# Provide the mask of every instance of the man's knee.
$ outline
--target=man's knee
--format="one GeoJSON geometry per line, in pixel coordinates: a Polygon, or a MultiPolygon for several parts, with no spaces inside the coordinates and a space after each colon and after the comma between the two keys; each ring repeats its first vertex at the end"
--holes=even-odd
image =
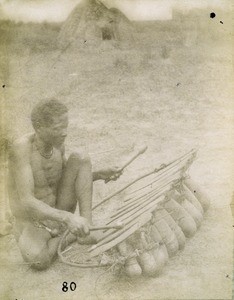
{"type": "Polygon", "coordinates": [[[52,260],[49,254],[48,250],[43,250],[42,252],[38,253],[26,253],[26,258],[24,254],[24,256],[25,260],[30,264],[31,268],[38,270],[45,270],[51,265],[52,261],[52,260]]]}
{"type": "Polygon", "coordinates": [[[49,268],[52,262],[52,260],[49,255],[50,254],[44,254],[46,255],[42,255],[38,258],[36,258],[34,262],[32,262],[31,266],[33,269],[40,270],[45,270],[49,268]]]}
{"type": "Polygon", "coordinates": [[[89,153],[83,152],[75,152],[71,154],[68,160],[69,162],[73,163],[86,164],[91,165],[91,160],[89,155],[87,154],[89,153]]]}
{"type": "Polygon", "coordinates": [[[26,262],[30,264],[30,266],[34,269],[40,270],[44,270],[48,268],[51,265],[52,261],[51,257],[46,246],[45,247],[41,249],[37,249],[36,247],[32,248],[25,247],[25,244],[22,244],[23,238],[22,240],[22,235],[19,240],[19,244],[18,244],[23,258],[26,262]]]}

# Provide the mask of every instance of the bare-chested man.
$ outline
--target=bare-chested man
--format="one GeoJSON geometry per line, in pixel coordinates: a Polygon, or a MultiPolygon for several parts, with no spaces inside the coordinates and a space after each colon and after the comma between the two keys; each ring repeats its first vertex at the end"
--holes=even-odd
{"type": "Polygon", "coordinates": [[[84,239],[88,239],[92,241],[89,234],[89,227],[92,222],[92,191],[93,181],[101,179],[105,180],[108,179],[115,180],[122,174],[117,167],[105,169],[97,172],[92,172],[92,167],[89,157],[83,153],[73,153],[66,161],[65,154],[64,142],[67,135],[68,119],[68,112],[66,106],[56,100],[50,100],[38,104],[33,110],[31,116],[32,123],[35,133],[25,136],[14,143],[10,152],[9,163],[9,193],[12,212],[16,219],[15,228],[15,233],[17,241],[23,257],[33,268],[40,269],[46,269],[51,263],[56,256],[60,236],[55,237],[44,227],[60,230],[69,229],[73,237],[76,235],[84,239]],[[80,216],[74,214],[78,202],[80,216]]]}

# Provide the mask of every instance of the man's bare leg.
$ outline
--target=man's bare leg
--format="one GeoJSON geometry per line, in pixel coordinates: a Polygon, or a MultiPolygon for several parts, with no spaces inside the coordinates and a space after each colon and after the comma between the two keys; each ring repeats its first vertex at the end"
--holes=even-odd
{"type": "MultiPolygon", "coordinates": [[[[88,155],[75,153],[71,154],[67,162],[60,184],[57,197],[57,201],[56,208],[74,213],[76,209],[78,203],[79,207],[80,215],[88,220],[92,225],[92,202],[93,182],[92,167],[90,159],[88,155]]],[[[95,243],[96,241],[93,235],[92,235],[87,238],[78,240],[82,243],[95,243]]],[[[69,235],[69,240],[71,237],[69,235]]]]}
{"type": "Polygon", "coordinates": [[[23,222],[21,225],[19,221],[17,225],[21,227],[20,231],[22,232],[17,237],[19,247],[24,260],[30,264],[32,268],[39,270],[43,270],[49,267],[56,256],[59,240],[60,242],[60,237],[52,238],[49,232],[44,229],[36,227],[30,222],[23,222]]]}
{"type": "MultiPolygon", "coordinates": [[[[36,227],[32,222],[17,221],[16,224],[17,227],[14,233],[24,260],[30,264],[32,268],[39,270],[43,270],[48,268],[57,256],[57,251],[59,243],[61,239],[61,236],[53,237],[51,235],[46,229],[36,227]]],[[[72,235],[65,240],[66,245],[65,246],[76,240],[76,236],[72,235]]]]}
{"type": "Polygon", "coordinates": [[[78,202],[80,211],[80,215],[86,218],[92,223],[92,191],[93,183],[92,172],[92,168],[90,160],[88,156],[74,153],[70,155],[65,168],[63,172],[62,178],[58,189],[57,200],[56,208],[67,211],[71,212],[75,212],[76,207],[78,202]]]}

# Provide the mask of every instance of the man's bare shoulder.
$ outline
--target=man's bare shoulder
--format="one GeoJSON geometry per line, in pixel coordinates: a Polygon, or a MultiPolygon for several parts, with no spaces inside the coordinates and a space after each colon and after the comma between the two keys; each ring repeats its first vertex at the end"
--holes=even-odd
{"type": "Polygon", "coordinates": [[[9,155],[10,160],[13,159],[21,158],[21,159],[25,160],[29,159],[29,156],[31,152],[33,139],[34,139],[34,134],[27,134],[17,139],[12,143],[9,155]]]}

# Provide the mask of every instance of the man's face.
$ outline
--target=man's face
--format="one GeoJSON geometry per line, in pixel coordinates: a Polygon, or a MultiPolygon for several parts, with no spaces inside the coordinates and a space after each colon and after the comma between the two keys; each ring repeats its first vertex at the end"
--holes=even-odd
{"type": "Polygon", "coordinates": [[[57,147],[61,146],[64,142],[67,135],[68,119],[68,114],[63,114],[63,115],[56,117],[53,118],[53,122],[52,124],[47,126],[43,125],[39,125],[39,126],[36,131],[36,132],[41,139],[46,143],[50,144],[56,147],[57,145],[57,147]]]}

